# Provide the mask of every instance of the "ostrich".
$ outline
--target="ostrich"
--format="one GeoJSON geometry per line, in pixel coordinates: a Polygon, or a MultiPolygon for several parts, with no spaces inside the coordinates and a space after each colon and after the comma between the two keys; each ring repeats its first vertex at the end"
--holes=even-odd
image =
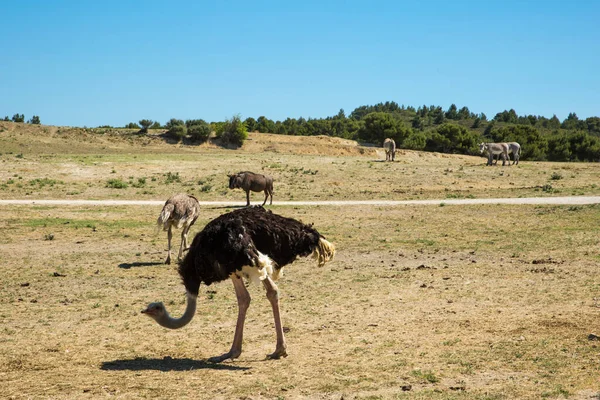
{"type": "Polygon", "coordinates": [[[231,278],[235,290],[238,304],[238,315],[233,342],[230,350],[222,355],[210,358],[209,362],[221,362],[225,360],[238,358],[242,352],[243,331],[246,312],[250,304],[250,295],[244,283],[243,278],[257,282],[262,282],[273,311],[277,341],[275,351],[266,357],[273,359],[287,356],[285,339],[280,317],[278,288],[274,282],[278,279],[284,266],[291,263],[299,256],[303,257],[312,254],[320,267],[335,256],[335,248],[317,230],[294,219],[281,216],[265,210],[261,205],[233,211],[222,215],[207,224],[203,230],[196,235],[187,254],[179,266],[179,272],[187,293],[187,304],[184,314],[179,318],[171,317],[162,303],[151,303],[142,313],[151,317],[161,326],[172,329],[178,329],[189,323],[195,314],[200,283],[208,285],[231,278]]]}
{"type": "Polygon", "coordinates": [[[190,227],[194,224],[198,217],[200,208],[198,200],[193,196],[183,193],[171,196],[166,202],[157,220],[158,227],[162,226],[163,230],[168,231],[168,255],[165,264],[171,264],[171,250],[172,228],[174,225],[179,229],[183,227],[181,235],[182,239],[178,255],[178,259],[182,258],[183,252],[187,247],[187,237],[190,227]]]}

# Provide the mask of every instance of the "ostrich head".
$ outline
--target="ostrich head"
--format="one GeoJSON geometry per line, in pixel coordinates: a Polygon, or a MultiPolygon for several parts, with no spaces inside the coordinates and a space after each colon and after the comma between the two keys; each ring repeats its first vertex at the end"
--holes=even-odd
{"type": "Polygon", "coordinates": [[[188,324],[194,316],[196,309],[197,296],[187,292],[187,303],[185,313],[179,318],[175,318],[171,317],[162,302],[154,302],[149,304],[146,309],[140,312],[152,318],[161,326],[171,329],[178,329],[188,324]]]}
{"type": "Polygon", "coordinates": [[[169,314],[167,313],[163,303],[161,302],[155,302],[149,304],[146,309],[141,311],[141,313],[146,315],[158,321],[159,319],[163,319],[165,315],[169,314]]]}

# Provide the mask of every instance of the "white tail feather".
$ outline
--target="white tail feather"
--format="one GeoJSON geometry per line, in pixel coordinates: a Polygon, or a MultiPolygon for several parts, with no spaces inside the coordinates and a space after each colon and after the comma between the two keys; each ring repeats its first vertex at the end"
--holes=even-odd
{"type": "Polygon", "coordinates": [[[318,244],[313,253],[313,257],[317,260],[319,268],[327,262],[333,259],[335,255],[335,246],[331,243],[322,237],[321,237],[318,244]]]}

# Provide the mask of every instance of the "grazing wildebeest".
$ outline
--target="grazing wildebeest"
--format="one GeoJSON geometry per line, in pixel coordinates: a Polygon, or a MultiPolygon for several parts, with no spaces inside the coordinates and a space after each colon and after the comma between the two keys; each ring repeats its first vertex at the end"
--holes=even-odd
{"type": "MultiPolygon", "coordinates": [[[[508,148],[508,155],[513,154],[513,160],[512,164],[518,164],[520,156],[521,148],[520,144],[516,142],[507,142],[508,148]]],[[[500,154],[496,154],[496,159],[495,164],[497,164],[497,160],[499,159],[500,154]]],[[[508,157],[508,161],[510,161],[510,157],[508,157]]]]}
{"type": "Polygon", "coordinates": [[[396,145],[394,140],[390,138],[386,138],[384,141],[383,146],[386,156],[386,161],[394,161],[396,149],[396,145]]]}
{"type": "Polygon", "coordinates": [[[269,176],[258,174],[248,171],[243,171],[232,175],[228,175],[229,179],[229,189],[241,188],[246,192],[247,198],[247,206],[250,206],[250,191],[259,192],[264,191],[265,195],[265,199],[262,205],[265,205],[268,197],[270,196],[270,205],[272,205],[273,191],[273,179],[269,176]]]}
{"type": "Polygon", "coordinates": [[[508,158],[508,149],[509,147],[507,143],[480,143],[480,154],[487,150],[488,156],[488,160],[486,165],[491,166],[493,161],[493,156],[497,154],[501,154],[503,159],[503,166],[505,165],[508,158]]]}

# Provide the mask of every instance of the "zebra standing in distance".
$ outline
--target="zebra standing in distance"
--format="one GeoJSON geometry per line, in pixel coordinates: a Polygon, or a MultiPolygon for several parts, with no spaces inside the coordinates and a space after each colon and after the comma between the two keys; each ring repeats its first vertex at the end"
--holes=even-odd
{"type": "Polygon", "coordinates": [[[395,142],[394,140],[390,138],[386,138],[384,141],[383,146],[386,156],[386,161],[391,161],[393,162],[395,158],[396,146],[395,142]]]}
{"type": "Polygon", "coordinates": [[[480,153],[487,151],[488,155],[488,160],[486,165],[489,166],[493,165],[493,159],[494,155],[502,155],[503,163],[502,165],[505,166],[507,158],[509,160],[508,153],[508,144],[504,143],[480,143],[480,153]]]}

